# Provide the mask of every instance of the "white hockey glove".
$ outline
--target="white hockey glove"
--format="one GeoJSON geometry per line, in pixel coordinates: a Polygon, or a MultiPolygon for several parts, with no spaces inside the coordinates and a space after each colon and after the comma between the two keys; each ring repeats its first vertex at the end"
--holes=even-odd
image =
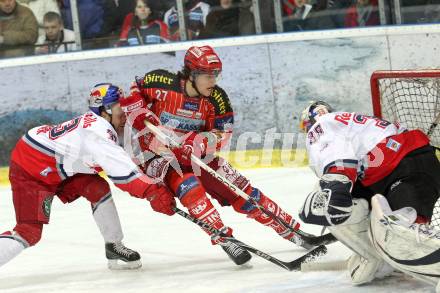
{"type": "Polygon", "coordinates": [[[320,179],[317,189],[308,195],[299,213],[299,217],[306,223],[314,224],[324,226],[329,226],[342,224],[350,217],[352,210],[352,198],[351,193],[352,183],[347,176],[340,174],[325,174],[320,179]]]}

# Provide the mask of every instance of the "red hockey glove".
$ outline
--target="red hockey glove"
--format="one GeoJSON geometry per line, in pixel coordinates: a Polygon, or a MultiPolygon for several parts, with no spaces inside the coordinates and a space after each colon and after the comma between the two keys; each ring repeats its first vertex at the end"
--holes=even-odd
{"type": "Polygon", "coordinates": [[[144,120],[146,120],[153,124],[157,126],[160,124],[159,120],[156,115],[147,108],[146,103],[140,92],[132,91],[130,95],[125,98],[120,100],[121,107],[125,114],[127,118],[127,122],[139,131],[145,128],[144,120]]]}
{"type": "Polygon", "coordinates": [[[165,214],[170,216],[174,214],[173,207],[175,207],[176,203],[173,195],[166,186],[158,184],[153,184],[146,190],[144,194],[145,198],[149,201],[151,206],[154,211],[165,214]]]}
{"type": "Polygon", "coordinates": [[[206,155],[206,151],[208,146],[208,141],[207,137],[202,134],[193,132],[189,134],[188,133],[186,138],[180,147],[173,148],[172,150],[178,162],[185,166],[191,166],[191,155],[193,154],[198,157],[202,158],[206,155]]]}

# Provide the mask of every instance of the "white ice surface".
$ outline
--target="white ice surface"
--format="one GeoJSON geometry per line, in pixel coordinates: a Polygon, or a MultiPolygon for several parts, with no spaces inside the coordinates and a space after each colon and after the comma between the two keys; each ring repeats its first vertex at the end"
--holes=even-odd
{"type": "MultiPolygon", "coordinates": [[[[50,224],[45,226],[42,239],[36,246],[28,249],[0,269],[0,292],[28,292],[33,293],[66,292],[180,292],[238,292],[242,293],[283,292],[321,293],[394,292],[434,292],[432,287],[411,278],[398,274],[367,286],[352,287],[345,271],[304,273],[286,271],[261,258],[254,256],[248,267],[241,268],[234,265],[220,248],[211,245],[208,237],[194,224],[177,215],[170,217],[153,212],[148,203],[113,189],[125,236],[124,242],[128,247],[138,250],[142,256],[143,268],[136,271],[111,271],[107,269],[103,241],[94,222],[88,202],[81,198],[71,204],[65,205],[55,198],[53,205],[50,224]]],[[[308,192],[314,187],[315,176],[306,168],[290,169],[267,169],[249,170],[242,172],[251,179],[253,183],[295,216],[308,192]]],[[[300,256],[305,251],[277,236],[273,230],[234,212],[229,206],[219,209],[225,223],[233,227],[235,236],[242,241],[285,261],[290,261],[300,256]]],[[[9,188],[0,188],[0,232],[11,229],[15,224],[15,217],[9,188]]],[[[321,260],[345,260],[351,253],[339,243],[328,245],[329,251],[321,260]]],[[[320,233],[320,227],[302,225],[302,229],[316,234],[320,233]]]]}

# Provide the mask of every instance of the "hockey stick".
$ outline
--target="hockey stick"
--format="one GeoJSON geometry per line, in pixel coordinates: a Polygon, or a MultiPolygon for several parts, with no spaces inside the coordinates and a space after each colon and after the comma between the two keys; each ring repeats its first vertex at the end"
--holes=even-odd
{"type": "Polygon", "coordinates": [[[435,129],[440,121],[440,112],[438,108],[439,106],[439,98],[440,98],[438,93],[439,93],[438,89],[439,85],[437,80],[436,84],[437,88],[437,94],[435,106],[434,113],[437,113],[437,115],[435,119],[431,125],[430,126],[427,132],[427,136],[430,137],[432,133],[435,129]]]}
{"type": "MultiPolygon", "coordinates": [[[[246,200],[259,209],[265,214],[298,236],[299,240],[311,246],[327,245],[336,241],[336,238],[330,233],[319,236],[315,236],[307,233],[301,230],[296,230],[283,220],[262,206],[253,198],[230,182],[224,177],[218,173],[206,164],[199,158],[193,154],[191,154],[191,160],[197,165],[203,169],[219,181],[225,185],[236,194],[246,200]]],[[[147,121],[145,121],[146,127],[163,143],[168,146],[174,147],[178,147],[181,145],[169,136],[161,131],[158,127],[147,121]]]]}
{"type": "Polygon", "coordinates": [[[305,272],[324,271],[339,271],[346,270],[347,266],[348,260],[335,260],[337,261],[318,262],[314,262],[302,263],[301,266],[301,272],[305,272]]]}
{"type": "Polygon", "coordinates": [[[188,220],[196,224],[202,228],[220,236],[224,239],[232,242],[238,245],[252,253],[271,262],[276,265],[289,271],[300,271],[302,264],[312,261],[323,255],[327,253],[327,248],[323,245],[314,248],[302,256],[290,262],[285,262],[278,259],[251,246],[240,241],[233,237],[230,237],[222,233],[218,230],[212,227],[208,224],[200,220],[193,217],[184,211],[174,206],[173,210],[178,214],[188,220]]]}

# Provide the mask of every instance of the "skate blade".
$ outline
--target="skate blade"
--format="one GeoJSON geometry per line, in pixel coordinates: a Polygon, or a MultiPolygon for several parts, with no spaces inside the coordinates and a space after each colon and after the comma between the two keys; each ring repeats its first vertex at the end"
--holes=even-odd
{"type": "Polygon", "coordinates": [[[111,270],[131,270],[138,269],[142,267],[142,263],[140,260],[128,262],[126,262],[119,260],[108,260],[108,268],[111,270]]]}

